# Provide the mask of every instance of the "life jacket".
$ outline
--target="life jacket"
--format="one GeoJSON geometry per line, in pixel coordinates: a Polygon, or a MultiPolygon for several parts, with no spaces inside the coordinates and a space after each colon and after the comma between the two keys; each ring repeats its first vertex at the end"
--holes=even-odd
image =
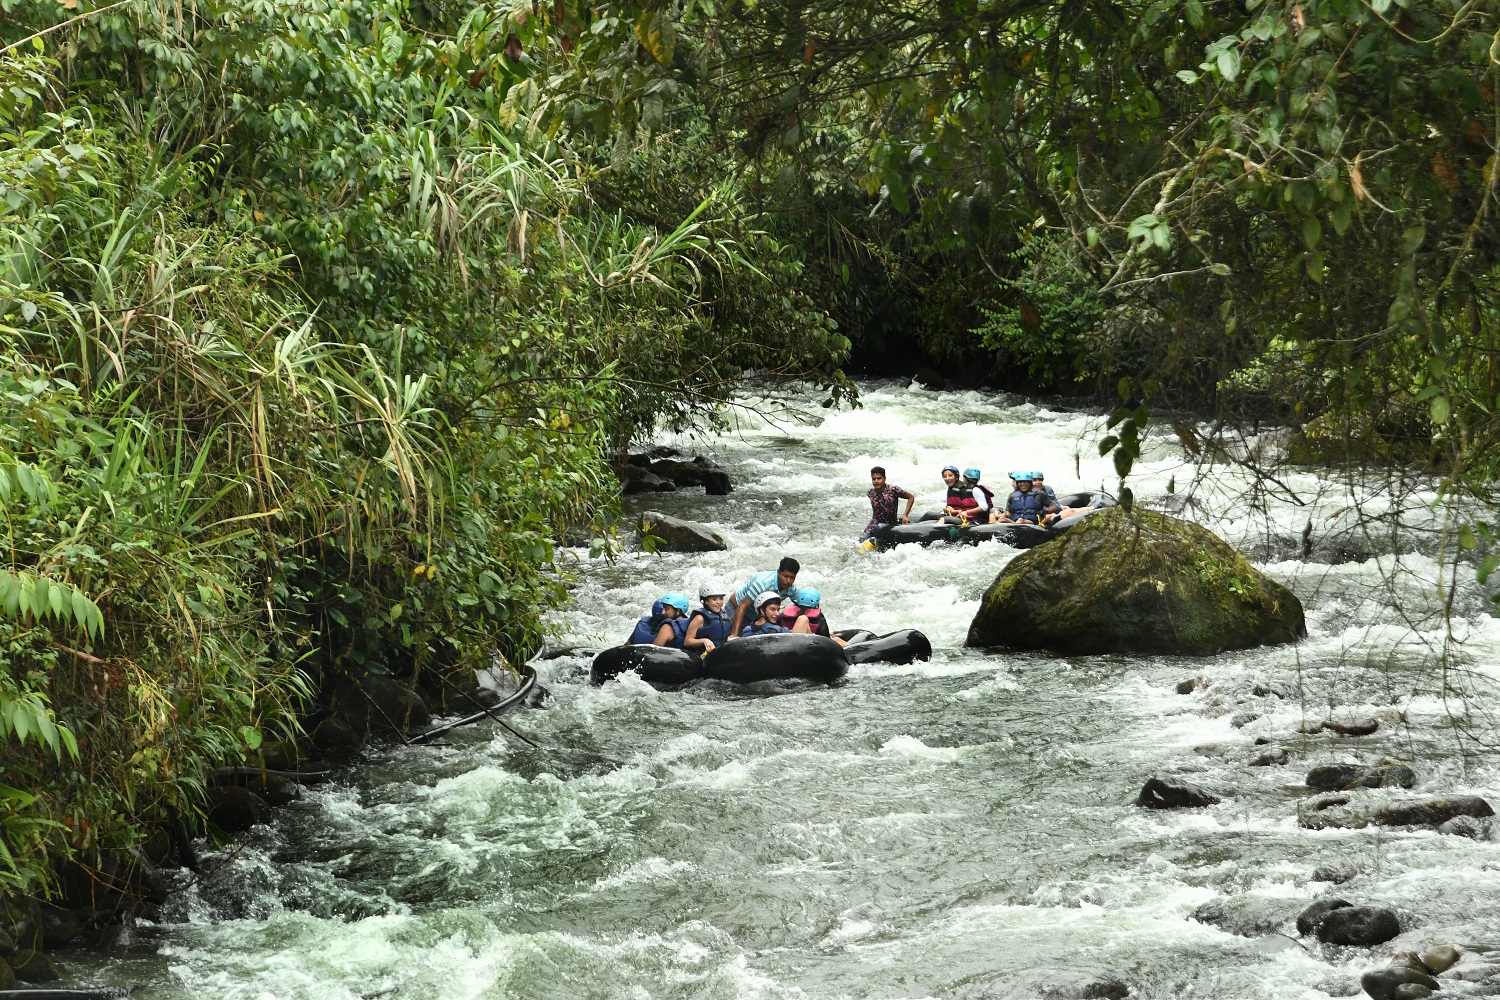
{"type": "Polygon", "coordinates": [[[1007,511],[1013,519],[1038,523],[1049,504],[1044,494],[1034,490],[1024,492],[1016,490],[1011,493],[1007,503],[1007,511]]]}
{"type": "Polygon", "coordinates": [[[992,510],[995,508],[995,499],[993,491],[988,487],[982,484],[976,484],[973,488],[982,491],[988,502],[988,508],[992,510]]]}
{"type": "MultiPolygon", "coordinates": [[[[700,617],[704,620],[698,627],[697,637],[712,640],[716,645],[723,642],[729,638],[733,617],[722,611],[716,615],[705,608],[698,608],[691,613],[693,618],[700,617]]],[[[692,618],[688,618],[688,623],[691,623],[692,618]]]]}
{"type": "Polygon", "coordinates": [[[667,648],[684,649],[684,644],[686,629],[689,622],[688,618],[680,617],[669,622],[673,630],[673,637],[667,644],[667,648]]]}
{"type": "Polygon", "coordinates": [[[796,605],[789,605],[781,614],[778,623],[789,631],[799,617],[806,617],[814,634],[826,636],[830,635],[826,618],[818,607],[803,609],[796,605]]]}
{"type": "Polygon", "coordinates": [[[789,629],[778,624],[762,622],[744,627],[740,633],[741,637],[748,637],[758,635],[788,633],[789,629]]]}
{"type": "Polygon", "coordinates": [[[652,644],[659,629],[664,619],[664,609],[662,603],[658,600],[652,604],[651,614],[640,617],[626,643],[632,644],[652,644]]]}
{"type": "Polygon", "coordinates": [[[974,510],[978,508],[978,504],[973,495],[975,487],[961,483],[948,487],[946,505],[960,511],[974,510]]]}

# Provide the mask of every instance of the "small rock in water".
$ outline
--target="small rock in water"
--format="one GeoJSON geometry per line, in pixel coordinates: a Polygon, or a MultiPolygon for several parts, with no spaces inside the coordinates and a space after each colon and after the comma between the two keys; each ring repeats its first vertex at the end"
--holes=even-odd
{"type": "Polygon", "coordinates": [[[1316,868],[1311,875],[1312,881],[1334,884],[1341,884],[1349,881],[1359,873],[1355,870],[1331,865],[1316,868]]]}
{"type": "Polygon", "coordinates": [[[1395,1000],[1397,988],[1409,984],[1421,985],[1430,991],[1439,988],[1439,983],[1427,974],[1405,968],[1376,969],[1366,973],[1361,978],[1362,989],[1374,1000],[1395,1000]]]}
{"type": "Polygon", "coordinates": [[[1346,900],[1339,898],[1329,898],[1316,901],[1309,906],[1297,917],[1296,926],[1299,934],[1306,936],[1313,934],[1330,913],[1338,909],[1351,907],[1353,904],[1346,900]]]}
{"type": "Polygon", "coordinates": [[[1263,697],[1274,696],[1278,698],[1284,698],[1285,696],[1280,690],[1263,683],[1258,683],[1252,689],[1252,694],[1259,697],[1263,697]]]}
{"type": "Polygon", "coordinates": [[[1397,987],[1392,995],[1394,1000],[1420,1000],[1432,996],[1432,990],[1424,985],[1417,983],[1408,983],[1397,987]]]}
{"type": "Polygon", "coordinates": [[[1325,943],[1354,946],[1366,946],[1380,944],[1398,936],[1401,932],[1399,921],[1394,911],[1383,907],[1353,906],[1333,910],[1317,925],[1316,932],[1318,939],[1325,943]]]}
{"type": "Polygon", "coordinates": [[[53,961],[41,952],[30,950],[17,952],[7,960],[17,979],[30,983],[43,983],[56,981],[61,978],[61,974],[53,961]]]}
{"type": "Polygon", "coordinates": [[[1190,678],[1181,681],[1175,686],[1176,693],[1180,695],[1188,695],[1193,693],[1199,686],[1199,680],[1196,678],[1190,678]]]}
{"type": "Polygon", "coordinates": [[[1235,728],[1241,728],[1261,717],[1258,713],[1245,712],[1238,713],[1231,718],[1231,725],[1235,728]]]}
{"type": "Polygon", "coordinates": [[[1370,735],[1377,731],[1379,723],[1374,719],[1361,719],[1343,723],[1332,721],[1326,723],[1325,728],[1346,736],[1356,737],[1370,735]]]}
{"type": "Polygon", "coordinates": [[[1437,829],[1440,834],[1459,836],[1481,841],[1491,839],[1492,833],[1492,827],[1488,821],[1465,815],[1455,817],[1440,824],[1437,829]]]}
{"type": "Polygon", "coordinates": [[[1136,801],[1137,806],[1154,809],[1166,809],[1184,807],[1192,808],[1203,807],[1221,802],[1221,798],[1193,783],[1175,779],[1153,776],[1145,784],[1136,801]]]}
{"type": "Polygon", "coordinates": [[[1395,787],[1410,788],[1415,784],[1416,775],[1410,768],[1400,764],[1375,767],[1368,767],[1351,764],[1328,764],[1315,767],[1309,771],[1306,780],[1307,786],[1316,790],[1331,791],[1361,788],[1395,787]]]}
{"type": "Polygon", "coordinates": [[[1311,735],[1319,733],[1323,730],[1324,726],[1323,722],[1311,722],[1305,724],[1299,728],[1299,732],[1304,734],[1311,735]]]}
{"type": "Polygon", "coordinates": [[[1393,954],[1392,959],[1389,965],[1393,968],[1409,968],[1419,972],[1426,973],[1430,971],[1417,953],[1412,951],[1400,951],[1393,954]]]}
{"type": "Polygon", "coordinates": [[[1283,747],[1271,745],[1265,751],[1254,757],[1249,762],[1249,766],[1258,767],[1277,765],[1286,765],[1289,761],[1289,755],[1283,747]]]}
{"type": "Polygon", "coordinates": [[[268,821],[271,811],[270,807],[263,799],[241,786],[215,786],[206,792],[206,818],[227,833],[239,833],[247,831],[253,826],[268,821]]]}
{"type": "Polygon", "coordinates": [[[1441,973],[1452,967],[1459,960],[1460,954],[1457,949],[1447,943],[1435,943],[1421,957],[1422,962],[1431,973],[1441,973]]]}
{"type": "Polygon", "coordinates": [[[1215,899],[1201,905],[1192,912],[1190,919],[1243,937],[1256,937],[1279,934],[1282,928],[1294,919],[1297,904],[1289,899],[1246,894],[1237,896],[1215,899]]]}
{"type": "Polygon", "coordinates": [[[1431,796],[1390,802],[1376,810],[1372,818],[1376,824],[1388,826],[1438,826],[1458,816],[1486,818],[1494,815],[1494,810],[1486,800],[1477,796],[1461,795],[1457,796],[1431,796]]]}

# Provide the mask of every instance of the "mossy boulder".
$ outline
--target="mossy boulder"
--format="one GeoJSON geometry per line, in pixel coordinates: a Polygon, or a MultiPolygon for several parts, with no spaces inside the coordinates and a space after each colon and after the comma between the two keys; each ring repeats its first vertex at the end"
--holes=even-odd
{"type": "Polygon", "coordinates": [[[1208,655],[1224,650],[1290,642],[1305,634],[1303,607],[1293,593],[1252,568],[1238,551],[1201,526],[1152,511],[1111,507],[1068,532],[1013,559],[987,590],[969,631],[967,645],[1056,650],[1069,653],[1144,653],[1208,655]]]}

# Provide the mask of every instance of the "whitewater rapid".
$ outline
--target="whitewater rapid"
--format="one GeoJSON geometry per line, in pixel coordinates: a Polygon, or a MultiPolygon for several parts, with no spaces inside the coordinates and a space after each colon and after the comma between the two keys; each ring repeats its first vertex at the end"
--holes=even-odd
{"type": "MultiPolygon", "coordinates": [[[[1250,472],[1230,464],[1203,478],[1179,434],[1155,433],[1130,479],[1136,494],[1184,511],[1242,548],[1305,602],[1309,634],[1301,644],[1200,658],[985,653],[961,647],[982,592],[1015,552],[997,544],[858,552],[871,465],[919,496],[918,511],[938,505],[942,464],[978,465],[997,489],[1009,468],[1043,468],[1057,493],[1118,485],[1111,462],[1096,453],[1104,416],[988,392],[940,393],[886,383],[866,386],[862,409],[821,411],[812,392],[790,394],[796,413],[738,411],[725,434],[665,441],[719,460],[737,485],[728,498],[693,491],[636,498],[636,505],[706,522],[728,539],[728,551],[703,555],[626,553],[610,563],[570,552],[577,576],[572,605],[559,616],[556,646],[615,644],[656,596],[713,581],[736,584],[795,555],[836,627],[922,628],[935,646],[930,663],[856,667],[841,686],[749,691],[720,683],[663,693],[631,677],[589,688],[584,658],[543,663],[550,707],[509,717],[535,748],[488,724],[456,732],[444,747],[388,748],[289,807],[180,895],[126,957],[60,955],[77,983],[133,986],[136,1000],[560,999],[827,1000],[940,998],[1060,970],[1102,969],[1131,985],[1134,997],[1313,998],[1342,994],[1387,953],[1228,933],[1189,917],[1205,901],[1244,894],[1295,903],[1328,894],[1399,909],[1410,945],[1440,937],[1469,950],[1500,949],[1500,845],[1418,830],[1300,830],[1296,810],[1313,763],[1391,756],[1416,768],[1420,791],[1500,796],[1492,704],[1500,634],[1485,597],[1467,582],[1444,618],[1445,515],[1432,482],[1364,489],[1309,471],[1285,473],[1271,493],[1257,493],[1250,472]],[[1131,803],[1151,773],[1176,773],[1225,793],[1225,802],[1205,810],[1149,813],[1131,803]],[[1381,733],[1359,741],[1297,735],[1304,723],[1329,718],[1378,717],[1381,733]],[[1245,767],[1256,737],[1276,738],[1292,754],[1287,767],[1245,767]],[[1354,522],[1401,514],[1396,545],[1354,522]],[[1208,687],[1179,696],[1177,682],[1197,676],[1208,687]]],[[[1242,459],[1276,444],[1272,434],[1238,442],[1242,459]]]]}

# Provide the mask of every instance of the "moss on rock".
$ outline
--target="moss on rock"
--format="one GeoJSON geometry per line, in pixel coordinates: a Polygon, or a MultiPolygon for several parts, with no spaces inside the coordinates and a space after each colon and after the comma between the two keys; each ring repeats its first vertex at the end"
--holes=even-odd
{"type": "Polygon", "coordinates": [[[1207,655],[1223,650],[1289,642],[1306,633],[1302,606],[1293,593],[1254,569],[1237,550],[1201,526],[1152,511],[1111,509],[1088,519],[1059,538],[1025,552],[1010,563],[987,591],[968,634],[968,646],[1004,645],[1019,648],[1049,648],[1072,653],[1165,653],[1207,655]]]}

